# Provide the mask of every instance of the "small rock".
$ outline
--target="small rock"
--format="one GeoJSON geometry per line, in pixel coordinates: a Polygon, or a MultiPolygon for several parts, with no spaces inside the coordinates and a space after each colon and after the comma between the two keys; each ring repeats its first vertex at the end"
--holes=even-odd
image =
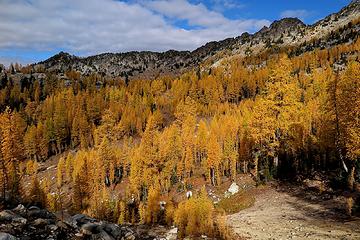
{"type": "Polygon", "coordinates": [[[56,224],[57,227],[60,228],[64,230],[64,229],[68,229],[69,228],[67,224],[61,221],[58,221],[56,224]]]}
{"type": "Polygon", "coordinates": [[[76,233],[75,236],[81,238],[85,236],[81,233],[76,233]]]}
{"type": "Polygon", "coordinates": [[[50,231],[55,232],[59,227],[55,225],[51,224],[53,225],[49,225],[48,227],[50,231]]]}
{"type": "Polygon", "coordinates": [[[33,223],[34,226],[40,226],[38,227],[44,226],[49,224],[49,221],[41,218],[39,218],[33,221],[33,223]]]}
{"type": "Polygon", "coordinates": [[[128,232],[125,234],[125,238],[123,239],[128,240],[135,240],[136,239],[133,233],[132,232],[128,232]]]}
{"type": "Polygon", "coordinates": [[[159,202],[160,208],[161,210],[165,210],[166,205],[166,201],[161,201],[159,202]]]}
{"type": "Polygon", "coordinates": [[[40,208],[36,206],[31,206],[30,208],[29,206],[29,211],[34,210],[40,210],[40,208]]]}
{"type": "Polygon", "coordinates": [[[187,191],[186,194],[187,199],[191,198],[193,194],[192,195],[192,191],[187,191]]]}
{"type": "Polygon", "coordinates": [[[322,197],[324,201],[325,200],[329,200],[333,197],[330,196],[332,195],[326,194],[322,197]]]}

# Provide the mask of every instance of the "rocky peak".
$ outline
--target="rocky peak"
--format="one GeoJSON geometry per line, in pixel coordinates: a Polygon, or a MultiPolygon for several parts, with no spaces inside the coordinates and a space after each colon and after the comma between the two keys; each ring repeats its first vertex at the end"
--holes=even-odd
{"type": "Polygon", "coordinates": [[[265,26],[264,26],[257,32],[260,33],[264,33],[268,31],[269,29],[269,27],[265,26]]]}
{"type": "Polygon", "coordinates": [[[45,63],[46,65],[50,63],[50,65],[52,65],[58,63],[68,63],[77,58],[77,57],[74,56],[62,51],[57,54],[53,56],[47,60],[41,63],[45,63]]]}
{"type": "Polygon", "coordinates": [[[346,6],[338,13],[334,15],[338,15],[338,17],[346,16],[351,15],[357,15],[359,13],[360,9],[360,0],[352,0],[349,5],[346,6]]]}
{"type": "Polygon", "coordinates": [[[295,34],[302,29],[306,28],[306,26],[300,19],[296,18],[283,18],[283,19],[275,21],[268,27],[264,26],[261,30],[257,32],[254,36],[263,40],[264,38],[272,40],[277,39],[286,33],[290,33],[295,34]]]}
{"type": "Polygon", "coordinates": [[[269,29],[272,30],[277,30],[275,31],[282,29],[290,29],[298,27],[302,27],[306,26],[300,19],[296,18],[283,18],[283,19],[275,21],[271,24],[269,29]]]}

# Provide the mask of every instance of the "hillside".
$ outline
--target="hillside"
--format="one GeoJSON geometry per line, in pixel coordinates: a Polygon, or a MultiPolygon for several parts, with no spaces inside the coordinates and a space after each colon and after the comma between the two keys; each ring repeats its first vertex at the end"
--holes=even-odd
{"type": "Polygon", "coordinates": [[[356,0],[339,11],[312,25],[306,25],[297,18],[284,18],[257,32],[217,42],[211,42],[193,51],[107,53],[86,57],[78,57],[62,52],[42,62],[23,67],[16,64],[8,68],[0,67],[0,212],[0,239],[128,239],[276,239],[280,238],[295,239],[355,239],[359,238],[360,193],[360,1],[356,0]]]}

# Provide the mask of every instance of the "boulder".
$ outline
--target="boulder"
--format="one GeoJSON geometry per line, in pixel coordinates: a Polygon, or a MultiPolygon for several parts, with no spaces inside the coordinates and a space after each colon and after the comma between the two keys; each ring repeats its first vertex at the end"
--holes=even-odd
{"type": "Polygon", "coordinates": [[[232,196],[233,195],[239,192],[239,187],[234,181],[230,186],[228,190],[229,194],[230,192],[232,196]]]}
{"type": "Polygon", "coordinates": [[[10,222],[14,223],[21,224],[25,225],[27,222],[28,221],[24,218],[16,214],[10,210],[5,210],[1,212],[0,213],[0,222],[10,222]]]}
{"type": "Polygon", "coordinates": [[[13,221],[11,220],[17,216],[14,212],[13,212],[10,210],[5,210],[1,212],[0,213],[0,222],[5,221],[13,221]]]}
{"type": "Polygon", "coordinates": [[[0,240],[17,240],[17,238],[10,234],[6,233],[0,232],[0,240]]]}
{"type": "Polygon", "coordinates": [[[124,240],[135,240],[136,238],[132,232],[127,232],[124,237],[124,240]]]}
{"type": "Polygon", "coordinates": [[[324,182],[323,181],[317,180],[305,179],[303,182],[305,186],[309,188],[309,189],[313,189],[321,192],[325,190],[326,187],[324,182]]]}
{"type": "Polygon", "coordinates": [[[71,217],[72,221],[75,225],[80,226],[87,223],[92,223],[96,221],[96,220],[86,215],[82,214],[77,214],[71,217]]]}
{"type": "Polygon", "coordinates": [[[83,225],[82,224],[80,231],[82,234],[87,235],[97,234],[101,232],[102,230],[101,226],[99,224],[91,223],[87,223],[83,225]]]}
{"type": "Polygon", "coordinates": [[[35,219],[39,218],[48,219],[56,219],[55,215],[44,209],[40,209],[36,207],[30,207],[28,210],[28,217],[35,219]]]}
{"type": "Polygon", "coordinates": [[[22,217],[26,217],[27,211],[26,207],[24,205],[20,204],[15,208],[11,210],[17,214],[21,215],[22,217]]]}
{"type": "Polygon", "coordinates": [[[121,229],[118,225],[110,223],[106,224],[103,225],[103,230],[107,232],[109,234],[116,239],[121,237],[122,233],[121,229]]]}
{"type": "Polygon", "coordinates": [[[105,231],[101,231],[97,234],[95,234],[91,235],[91,239],[94,240],[116,240],[106,232],[105,231]]]}
{"type": "Polygon", "coordinates": [[[178,228],[175,227],[171,229],[166,233],[165,239],[168,240],[176,240],[177,238],[178,228]]]}

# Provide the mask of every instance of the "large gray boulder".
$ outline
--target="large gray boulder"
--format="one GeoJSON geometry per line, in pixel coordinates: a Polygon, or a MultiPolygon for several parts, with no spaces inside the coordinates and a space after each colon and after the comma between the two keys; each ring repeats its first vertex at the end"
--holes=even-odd
{"type": "Polygon", "coordinates": [[[28,210],[28,217],[35,219],[39,218],[46,219],[56,219],[56,216],[48,211],[44,209],[40,209],[37,207],[30,207],[28,210]]]}
{"type": "Polygon", "coordinates": [[[97,234],[101,232],[102,230],[102,229],[101,225],[94,223],[87,223],[83,225],[82,224],[80,231],[82,234],[87,235],[97,234]]]}
{"type": "Polygon", "coordinates": [[[107,223],[109,224],[104,224],[103,226],[103,230],[107,232],[109,234],[116,239],[120,238],[122,234],[121,228],[117,224],[107,223]]]}
{"type": "Polygon", "coordinates": [[[10,234],[2,232],[0,232],[0,240],[17,240],[17,238],[10,234]]]}

